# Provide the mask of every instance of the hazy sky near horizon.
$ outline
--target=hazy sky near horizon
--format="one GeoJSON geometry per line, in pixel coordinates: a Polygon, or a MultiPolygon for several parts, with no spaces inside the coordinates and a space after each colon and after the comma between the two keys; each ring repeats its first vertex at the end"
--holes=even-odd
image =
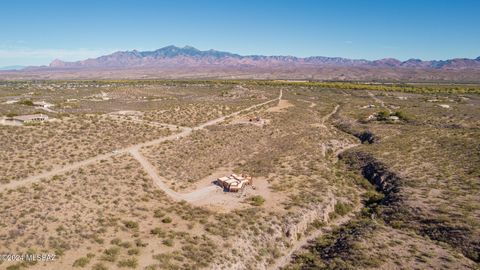
{"type": "Polygon", "coordinates": [[[402,60],[417,58],[427,60],[463,57],[474,58],[480,56],[480,0],[335,0],[259,1],[248,0],[212,1],[188,0],[166,1],[140,0],[135,1],[119,0],[48,1],[18,0],[0,2],[0,66],[19,65],[44,65],[56,58],[72,61],[95,57],[119,50],[153,50],[169,45],[183,46],[190,45],[202,50],[214,49],[246,55],[251,54],[309,56],[337,56],[351,58],[376,59],[392,57],[402,60]]]}

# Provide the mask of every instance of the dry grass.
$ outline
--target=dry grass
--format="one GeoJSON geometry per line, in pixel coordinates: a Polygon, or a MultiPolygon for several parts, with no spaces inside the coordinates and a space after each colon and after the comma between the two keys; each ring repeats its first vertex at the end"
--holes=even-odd
{"type": "MultiPolygon", "coordinates": [[[[71,268],[100,269],[134,268],[141,269],[256,269],[271,265],[287,253],[292,246],[322,227],[326,229],[337,219],[348,219],[353,211],[365,204],[361,220],[318,240],[305,256],[301,255],[289,268],[302,269],[317,263],[316,268],[400,268],[403,261],[411,268],[466,268],[473,264],[458,252],[470,250],[446,238],[435,239],[426,220],[438,221],[445,228],[468,228],[462,231],[474,247],[479,228],[478,182],[479,100],[477,96],[431,95],[375,91],[375,95],[384,102],[383,107],[364,90],[323,89],[312,85],[276,85],[244,83],[196,82],[103,81],[99,82],[9,82],[0,85],[0,102],[16,97],[53,102],[60,114],[50,114],[62,121],[24,127],[0,127],[0,135],[10,140],[0,150],[2,183],[120,148],[158,138],[177,130],[161,128],[161,123],[185,126],[193,126],[275,97],[281,87],[284,97],[279,106],[272,105],[228,119],[223,123],[195,131],[187,137],[140,149],[161,175],[171,181],[167,184],[179,190],[198,183],[213,173],[226,168],[237,173],[247,173],[261,180],[268,196],[240,198],[234,194],[236,204],[227,211],[175,201],[160,191],[136,160],[124,154],[22,187],[0,192],[0,253],[32,252],[56,253],[60,256],[58,261],[24,266],[33,269],[71,268]],[[402,178],[400,190],[403,217],[387,216],[389,208],[366,179],[348,167],[346,160],[337,161],[336,155],[358,143],[358,139],[334,127],[331,119],[322,119],[340,104],[339,112],[333,116],[338,126],[357,135],[366,130],[379,137],[373,144],[364,144],[350,149],[349,153],[368,153],[402,178]],[[401,111],[411,118],[396,122],[371,120],[366,118],[383,110],[401,111]],[[331,247],[340,239],[348,244],[349,251],[329,252],[327,258],[315,251],[315,247],[331,247]],[[126,110],[137,111],[136,116],[113,116],[109,113],[126,110]],[[244,120],[254,116],[268,121],[261,125],[252,125],[244,120]],[[445,109],[430,99],[437,99],[449,104],[451,109],[445,109]],[[371,103],[376,107],[361,108],[371,103]],[[377,221],[367,221],[373,215],[377,221]]],[[[8,105],[1,108],[0,113],[26,112],[25,105],[8,105]]],[[[15,266],[4,262],[0,267],[15,266]]]]}
{"type": "Polygon", "coordinates": [[[23,178],[70,163],[83,160],[101,154],[168,135],[169,131],[159,127],[154,127],[140,123],[130,123],[126,125],[120,122],[97,115],[85,115],[62,119],[57,122],[50,122],[26,127],[0,126],[0,136],[8,139],[0,150],[0,182],[5,183],[23,178]]]}

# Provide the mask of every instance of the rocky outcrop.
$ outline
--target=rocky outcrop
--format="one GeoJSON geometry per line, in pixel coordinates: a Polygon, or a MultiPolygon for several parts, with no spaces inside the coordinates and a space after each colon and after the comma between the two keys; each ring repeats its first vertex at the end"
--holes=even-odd
{"type": "MultiPolygon", "coordinates": [[[[329,193],[326,197],[325,203],[315,205],[309,208],[305,208],[295,214],[284,219],[282,223],[270,228],[270,233],[264,233],[260,234],[256,237],[252,237],[251,232],[245,232],[235,241],[235,248],[242,251],[242,257],[237,260],[222,260],[214,263],[211,269],[255,269],[266,270],[270,268],[268,258],[264,258],[259,261],[256,255],[261,249],[269,250],[273,247],[283,253],[281,254],[289,253],[293,244],[299,241],[298,236],[302,235],[302,239],[312,223],[318,221],[326,223],[330,220],[330,214],[334,212],[335,205],[337,201],[333,194],[329,193]]],[[[289,261],[290,255],[280,258],[289,261]]]]}
{"type": "Polygon", "coordinates": [[[286,237],[291,241],[295,241],[299,235],[303,235],[307,229],[312,223],[316,221],[320,221],[325,223],[330,220],[330,214],[334,212],[335,205],[337,201],[335,197],[330,193],[326,199],[326,203],[321,205],[317,205],[310,209],[305,209],[300,212],[294,217],[289,217],[284,223],[283,230],[285,238],[286,237]]]}
{"type": "MultiPolygon", "coordinates": [[[[395,174],[396,173],[390,171],[385,165],[377,160],[370,154],[363,152],[355,151],[351,151],[340,154],[340,158],[344,160],[355,169],[360,170],[361,174],[373,184],[385,195],[385,199],[389,200],[389,204],[398,200],[401,183],[400,177],[395,174]]],[[[388,204],[385,201],[384,204],[388,204]]]]}
{"type": "Polygon", "coordinates": [[[378,142],[379,137],[375,135],[370,131],[363,131],[361,132],[352,134],[361,140],[360,141],[363,143],[367,143],[371,144],[376,142],[377,140],[378,142]]]}

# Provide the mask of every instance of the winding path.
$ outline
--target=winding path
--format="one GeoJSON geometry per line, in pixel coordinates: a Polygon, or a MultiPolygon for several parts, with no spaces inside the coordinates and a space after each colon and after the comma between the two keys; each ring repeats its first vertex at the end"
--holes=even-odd
{"type": "Polygon", "coordinates": [[[328,114],[322,117],[321,119],[321,123],[323,124],[333,115],[337,112],[340,106],[341,105],[336,105],[332,111],[328,114]]]}
{"type": "Polygon", "coordinates": [[[211,191],[215,191],[219,187],[212,185],[197,189],[189,193],[180,193],[173,190],[168,187],[166,183],[167,179],[158,175],[157,171],[153,165],[139,152],[139,149],[130,149],[129,152],[140,164],[158,187],[173,199],[178,201],[183,200],[188,202],[192,202],[200,200],[208,197],[211,191]]]}

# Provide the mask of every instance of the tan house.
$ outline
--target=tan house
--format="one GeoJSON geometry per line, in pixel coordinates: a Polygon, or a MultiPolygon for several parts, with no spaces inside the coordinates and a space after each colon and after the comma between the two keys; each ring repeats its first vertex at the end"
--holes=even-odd
{"type": "Polygon", "coordinates": [[[216,182],[219,186],[223,187],[225,191],[232,192],[237,192],[242,189],[246,187],[248,185],[252,185],[253,183],[253,178],[250,176],[244,174],[240,175],[232,174],[229,176],[222,177],[217,179],[216,182]]]}

